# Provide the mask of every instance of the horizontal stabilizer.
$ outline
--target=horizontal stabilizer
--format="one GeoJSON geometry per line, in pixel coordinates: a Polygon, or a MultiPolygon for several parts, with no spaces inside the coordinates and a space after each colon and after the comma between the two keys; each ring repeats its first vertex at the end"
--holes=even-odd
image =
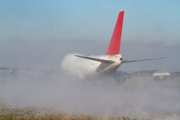
{"type": "Polygon", "coordinates": [[[163,59],[167,57],[160,57],[158,58],[147,59],[135,60],[122,61],[122,63],[126,63],[133,62],[146,61],[150,60],[163,59]]]}
{"type": "Polygon", "coordinates": [[[102,59],[92,57],[86,56],[74,55],[77,57],[83,58],[96,61],[104,63],[109,63],[110,64],[115,62],[116,61],[102,59]]]}

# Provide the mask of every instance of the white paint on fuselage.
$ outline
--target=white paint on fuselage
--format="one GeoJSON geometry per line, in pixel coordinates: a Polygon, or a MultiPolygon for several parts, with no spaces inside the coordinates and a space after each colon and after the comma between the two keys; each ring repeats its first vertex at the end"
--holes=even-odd
{"type": "Polygon", "coordinates": [[[62,70],[66,72],[69,72],[73,74],[79,76],[77,77],[84,78],[86,76],[95,76],[103,74],[111,74],[115,72],[118,68],[120,65],[122,61],[119,59],[123,57],[119,54],[111,55],[93,56],[93,57],[101,59],[110,60],[115,61],[115,62],[110,64],[108,63],[103,63],[92,60],[76,57],[75,54],[69,54],[67,55],[66,55],[62,62],[61,67],[62,70]]]}

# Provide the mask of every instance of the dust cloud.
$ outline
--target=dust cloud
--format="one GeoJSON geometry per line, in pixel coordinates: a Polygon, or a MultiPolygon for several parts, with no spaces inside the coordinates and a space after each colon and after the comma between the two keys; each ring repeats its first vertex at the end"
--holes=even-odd
{"type": "MultiPolygon", "coordinates": [[[[150,77],[134,77],[121,81],[122,75],[111,76],[107,76],[100,78],[90,78],[86,80],[80,80],[74,76],[72,76],[61,74],[47,74],[32,72],[15,71],[15,73],[9,74],[11,72],[2,70],[0,73],[0,105],[16,108],[21,108],[32,107],[49,109],[57,112],[71,115],[75,114],[80,115],[88,115],[108,117],[111,116],[124,116],[140,118],[145,118],[180,119],[180,84],[179,79],[171,79],[159,82],[150,77]]],[[[101,55],[105,54],[109,43],[103,43],[91,41],[80,42],[74,41],[61,42],[55,40],[50,42],[45,42],[41,44],[34,42],[30,44],[28,42],[22,43],[21,41],[10,44],[11,42],[5,43],[12,49],[2,48],[0,55],[1,59],[0,66],[2,67],[30,69],[45,70],[58,70],[63,59],[66,54],[76,52],[86,55],[101,55]]],[[[179,56],[179,47],[173,48],[162,47],[161,45],[151,46],[141,49],[136,48],[142,48],[145,44],[133,44],[124,42],[122,45],[121,50],[124,60],[141,59],[155,57],[170,57],[167,59],[147,62],[124,64],[117,70],[123,71],[140,70],[153,70],[171,68],[179,68],[177,63],[179,56]]]]}
{"type": "Polygon", "coordinates": [[[80,80],[73,76],[69,76],[61,74],[48,76],[42,75],[34,75],[29,73],[23,74],[19,72],[15,75],[11,75],[4,77],[1,76],[0,89],[0,103],[12,107],[19,108],[30,107],[43,108],[70,115],[76,114],[79,115],[88,115],[104,117],[117,116],[124,116],[140,118],[163,118],[161,119],[169,118],[180,119],[180,101],[179,103],[180,95],[180,83],[179,79],[168,80],[159,82],[151,78],[147,77],[140,77],[127,79],[126,81],[121,81],[119,75],[113,76],[107,76],[99,78],[90,78],[86,80],[80,80]]]}

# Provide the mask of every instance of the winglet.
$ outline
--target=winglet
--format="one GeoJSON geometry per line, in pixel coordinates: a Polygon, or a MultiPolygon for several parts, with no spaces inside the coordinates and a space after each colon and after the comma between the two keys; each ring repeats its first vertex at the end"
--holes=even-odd
{"type": "Polygon", "coordinates": [[[116,24],[114,30],[110,43],[106,54],[107,55],[119,54],[120,50],[121,40],[122,29],[123,23],[124,11],[121,11],[119,14],[116,24]]]}

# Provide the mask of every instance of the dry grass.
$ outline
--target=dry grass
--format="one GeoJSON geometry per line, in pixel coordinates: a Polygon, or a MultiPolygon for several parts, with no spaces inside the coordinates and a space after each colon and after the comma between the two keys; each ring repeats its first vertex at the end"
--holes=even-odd
{"type": "MultiPolygon", "coordinates": [[[[4,108],[0,109],[0,120],[104,120],[105,118],[96,117],[80,115],[72,115],[70,116],[63,114],[43,109],[29,108],[4,108]]],[[[137,120],[139,119],[134,119],[127,117],[109,117],[111,118],[106,118],[106,120],[137,120]]],[[[151,120],[149,119],[143,119],[146,120],[151,120]]]]}

